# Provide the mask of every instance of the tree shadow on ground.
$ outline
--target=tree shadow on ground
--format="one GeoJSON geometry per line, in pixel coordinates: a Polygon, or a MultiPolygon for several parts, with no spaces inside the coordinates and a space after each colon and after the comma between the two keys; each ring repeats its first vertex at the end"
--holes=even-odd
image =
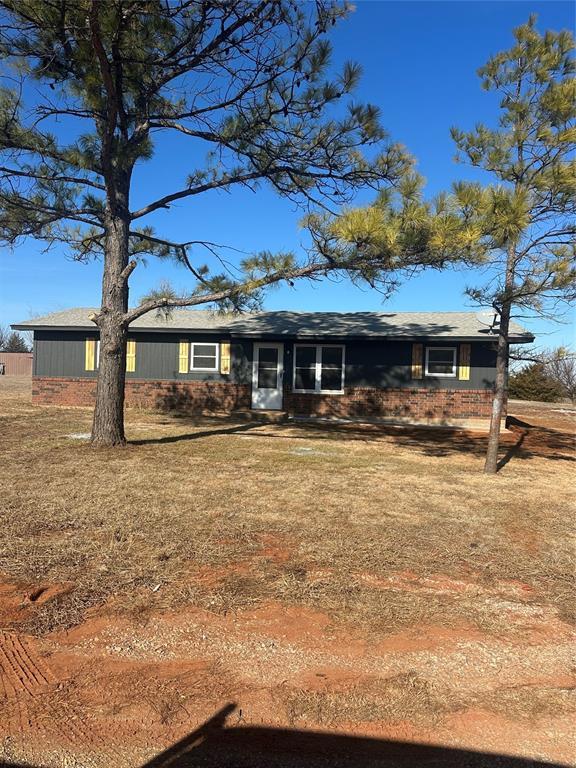
{"type": "MultiPolygon", "coordinates": [[[[504,452],[498,463],[499,470],[512,460],[525,460],[539,458],[572,462],[576,461],[574,439],[570,434],[527,424],[522,426],[511,416],[508,421],[509,434],[502,435],[500,442],[500,450],[504,452]]],[[[488,435],[437,429],[422,430],[409,429],[390,436],[395,444],[407,449],[413,448],[427,456],[442,457],[459,454],[468,454],[479,458],[485,456],[488,442],[488,435]]]]}
{"type": "MultiPolygon", "coordinates": [[[[426,456],[443,457],[458,455],[485,456],[488,438],[487,434],[473,433],[453,428],[379,425],[375,424],[331,424],[323,422],[314,423],[306,422],[286,425],[289,429],[280,428],[273,432],[257,431],[253,437],[273,438],[358,441],[368,443],[383,441],[392,443],[402,448],[418,452],[426,456]]],[[[574,453],[574,438],[570,434],[540,427],[518,426],[511,419],[511,433],[502,438],[500,447],[506,451],[500,460],[499,469],[515,458],[523,460],[540,457],[552,460],[576,461],[574,453]]]]}
{"type": "Polygon", "coordinates": [[[246,726],[226,727],[226,720],[237,707],[229,703],[196,730],[145,764],[143,768],[244,768],[485,768],[497,766],[501,768],[551,768],[557,764],[501,755],[348,735],[299,730],[246,726]]]}
{"type": "MultiPolygon", "coordinates": [[[[227,726],[226,721],[236,708],[235,704],[229,703],[198,728],[144,764],[139,768],[563,768],[562,764],[499,754],[334,733],[252,726],[227,726]]],[[[30,764],[0,762],[0,768],[41,768],[30,764]]],[[[93,765],[99,765],[95,754],[93,765]]]]}
{"type": "MultiPolygon", "coordinates": [[[[485,456],[488,438],[487,434],[475,433],[451,427],[429,427],[366,422],[294,421],[274,425],[273,430],[265,430],[272,425],[260,420],[239,423],[236,416],[226,417],[200,417],[189,420],[191,425],[205,428],[178,435],[130,440],[131,445],[161,444],[195,440],[229,434],[245,433],[254,430],[253,437],[274,440],[318,440],[374,442],[391,442],[403,448],[416,451],[426,456],[443,457],[454,455],[471,455],[479,458],[485,456]]],[[[501,448],[504,452],[499,461],[498,469],[502,468],[512,460],[523,460],[541,457],[551,460],[576,461],[574,436],[568,432],[537,426],[509,415],[507,422],[510,432],[502,436],[501,448]]]]}
{"type": "Polygon", "coordinates": [[[165,444],[183,441],[188,441],[221,435],[245,432],[262,425],[254,422],[249,423],[236,424],[177,435],[172,435],[159,438],[148,438],[127,441],[131,445],[165,444]]]}

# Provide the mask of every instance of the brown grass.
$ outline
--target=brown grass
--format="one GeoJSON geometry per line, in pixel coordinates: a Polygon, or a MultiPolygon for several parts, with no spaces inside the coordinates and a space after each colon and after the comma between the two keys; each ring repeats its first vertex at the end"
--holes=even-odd
{"type": "Polygon", "coordinates": [[[0,550],[0,569],[8,578],[32,584],[73,581],[75,590],[36,607],[25,629],[39,634],[78,623],[87,608],[107,601],[143,620],[152,609],[190,604],[221,612],[255,605],[266,599],[307,605],[372,629],[391,631],[423,622],[453,625],[471,623],[494,634],[524,630],[510,621],[506,606],[545,606],[567,617],[572,616],[571,585],[574,569],[572,518],[574,457],[567,434],[543,430],[513,451],[518,435],[508,436],[502,450],[510,459],[496,478],[481,474],[485,438],[436,430],[271,425],[185,418],[137,411],[128,413],[127,430],[131,445],[121,450],[97,450],[67,435],[89,432],[90,413],[87,409],[35,408],[18,386],[9,387],[0,379],[2,544],[0,550]],[[512,579],[524,583],[528,589],[512,597],[501,584],[512,579]],[[390,577],[416,582],[413,590],[392,588],[390,577]],[[417,581],[431,578],[447,581],[438,588],[417,581]],[[465,581],[470,587],[461,589],[448,580],[465,581]]]}
{"type": "Polygon", "coordinates": [[[316,691],[295,689],[285,692],[282,698],[291,726],[312,722],[324,726],[332,727],[342,723],[398,722],[409,721],[415,724],[430,727],[449,714],[464,711],[470,708],[493,712],[506,717],[513,713],[516,719],[534,723],[541,718],[555,716],[572,716],[576,714],[576,691],[572,688],[539,688],[529,685],[512,686],[480,694],[447,692],[412,672],[406,672],[387,679],[377,679],[356,684],[342,690],[316,691]]]}
{"type": "Polygon", "coordinates": [[[294,690],[285,693],[283,697],[290,724],[297,725],[303,722],[313,722],[323,726],[332,726],[345,722],[365,722],[398,721],[427,722],[449,711],[449,704],[431,684],[414,673],[403,673],[387,679],[377,679],[356,684],[341,690],[326,691],[294,690]]]}
{"type": "Polygon", "coordinates": [[[511,686],[480,694],[448,692],[411,672],[406,672],[389,678],[366,681],[338,690],[315,691],[311,690],[291,689],[280,693],[291,725],[312,722],[325,726],[333,726],[346,722],[395,722],[408,721],[428,727],[447,715],[472,708],[496,713],[506,717],[512,713],[516,719],[534,723],[542,718],[558,715],[570,716],[576,714],[576,691],[572,688],[541,688],[530,685],[511,686]]]}

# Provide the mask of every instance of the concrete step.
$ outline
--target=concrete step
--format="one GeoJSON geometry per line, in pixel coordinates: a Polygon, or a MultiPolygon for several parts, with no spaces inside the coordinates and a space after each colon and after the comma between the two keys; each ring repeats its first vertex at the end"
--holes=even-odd
{"type": "Polygon", "coordinates": [[[250,410],[234,411],[234,416],[250,421],[260,421],[266,423],[282,423],[289,420],[289,416],[286,411],[259,409],[250,410]]]}

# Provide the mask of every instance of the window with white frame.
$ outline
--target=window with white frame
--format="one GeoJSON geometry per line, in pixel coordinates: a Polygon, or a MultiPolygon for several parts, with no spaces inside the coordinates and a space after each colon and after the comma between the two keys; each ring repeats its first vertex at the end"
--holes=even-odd
{"type": "Polygon", "coordinates": [[[100,347],[100,341],[101,340],[97,339],[95,345],[95,369],[97,370],[99,369],[100,347]]]}
{"type": "Polygon", "coordinates": [[[190,371],[219,371],[219,343],[197,343],[195,342],[190,344],[190,371]]]}
{"type": "Polygon", "coordinates": [[[344,357],[344,345],[294,345],[293,392],[332,393],[344,393],[345,370],[344,357]]]}
{"type": "Polygon", "coordinates": [[[425,361],[425,375],[439,377],[455,377],[457,372],[456,359],[456,347],[427,347],[425,361]]]}

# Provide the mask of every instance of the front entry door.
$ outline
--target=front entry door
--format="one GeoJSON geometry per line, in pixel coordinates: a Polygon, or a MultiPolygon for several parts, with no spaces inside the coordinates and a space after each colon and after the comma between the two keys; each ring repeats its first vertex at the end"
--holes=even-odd
{"type": "Polygon", "coordinates": [[[282,390],[283,376],[283,353],[284,345],[280,343],[254,343],[254,350],[252,381],[252,409],[260,409],[281,410],[283,405],[283,394],[282,390]]]}

